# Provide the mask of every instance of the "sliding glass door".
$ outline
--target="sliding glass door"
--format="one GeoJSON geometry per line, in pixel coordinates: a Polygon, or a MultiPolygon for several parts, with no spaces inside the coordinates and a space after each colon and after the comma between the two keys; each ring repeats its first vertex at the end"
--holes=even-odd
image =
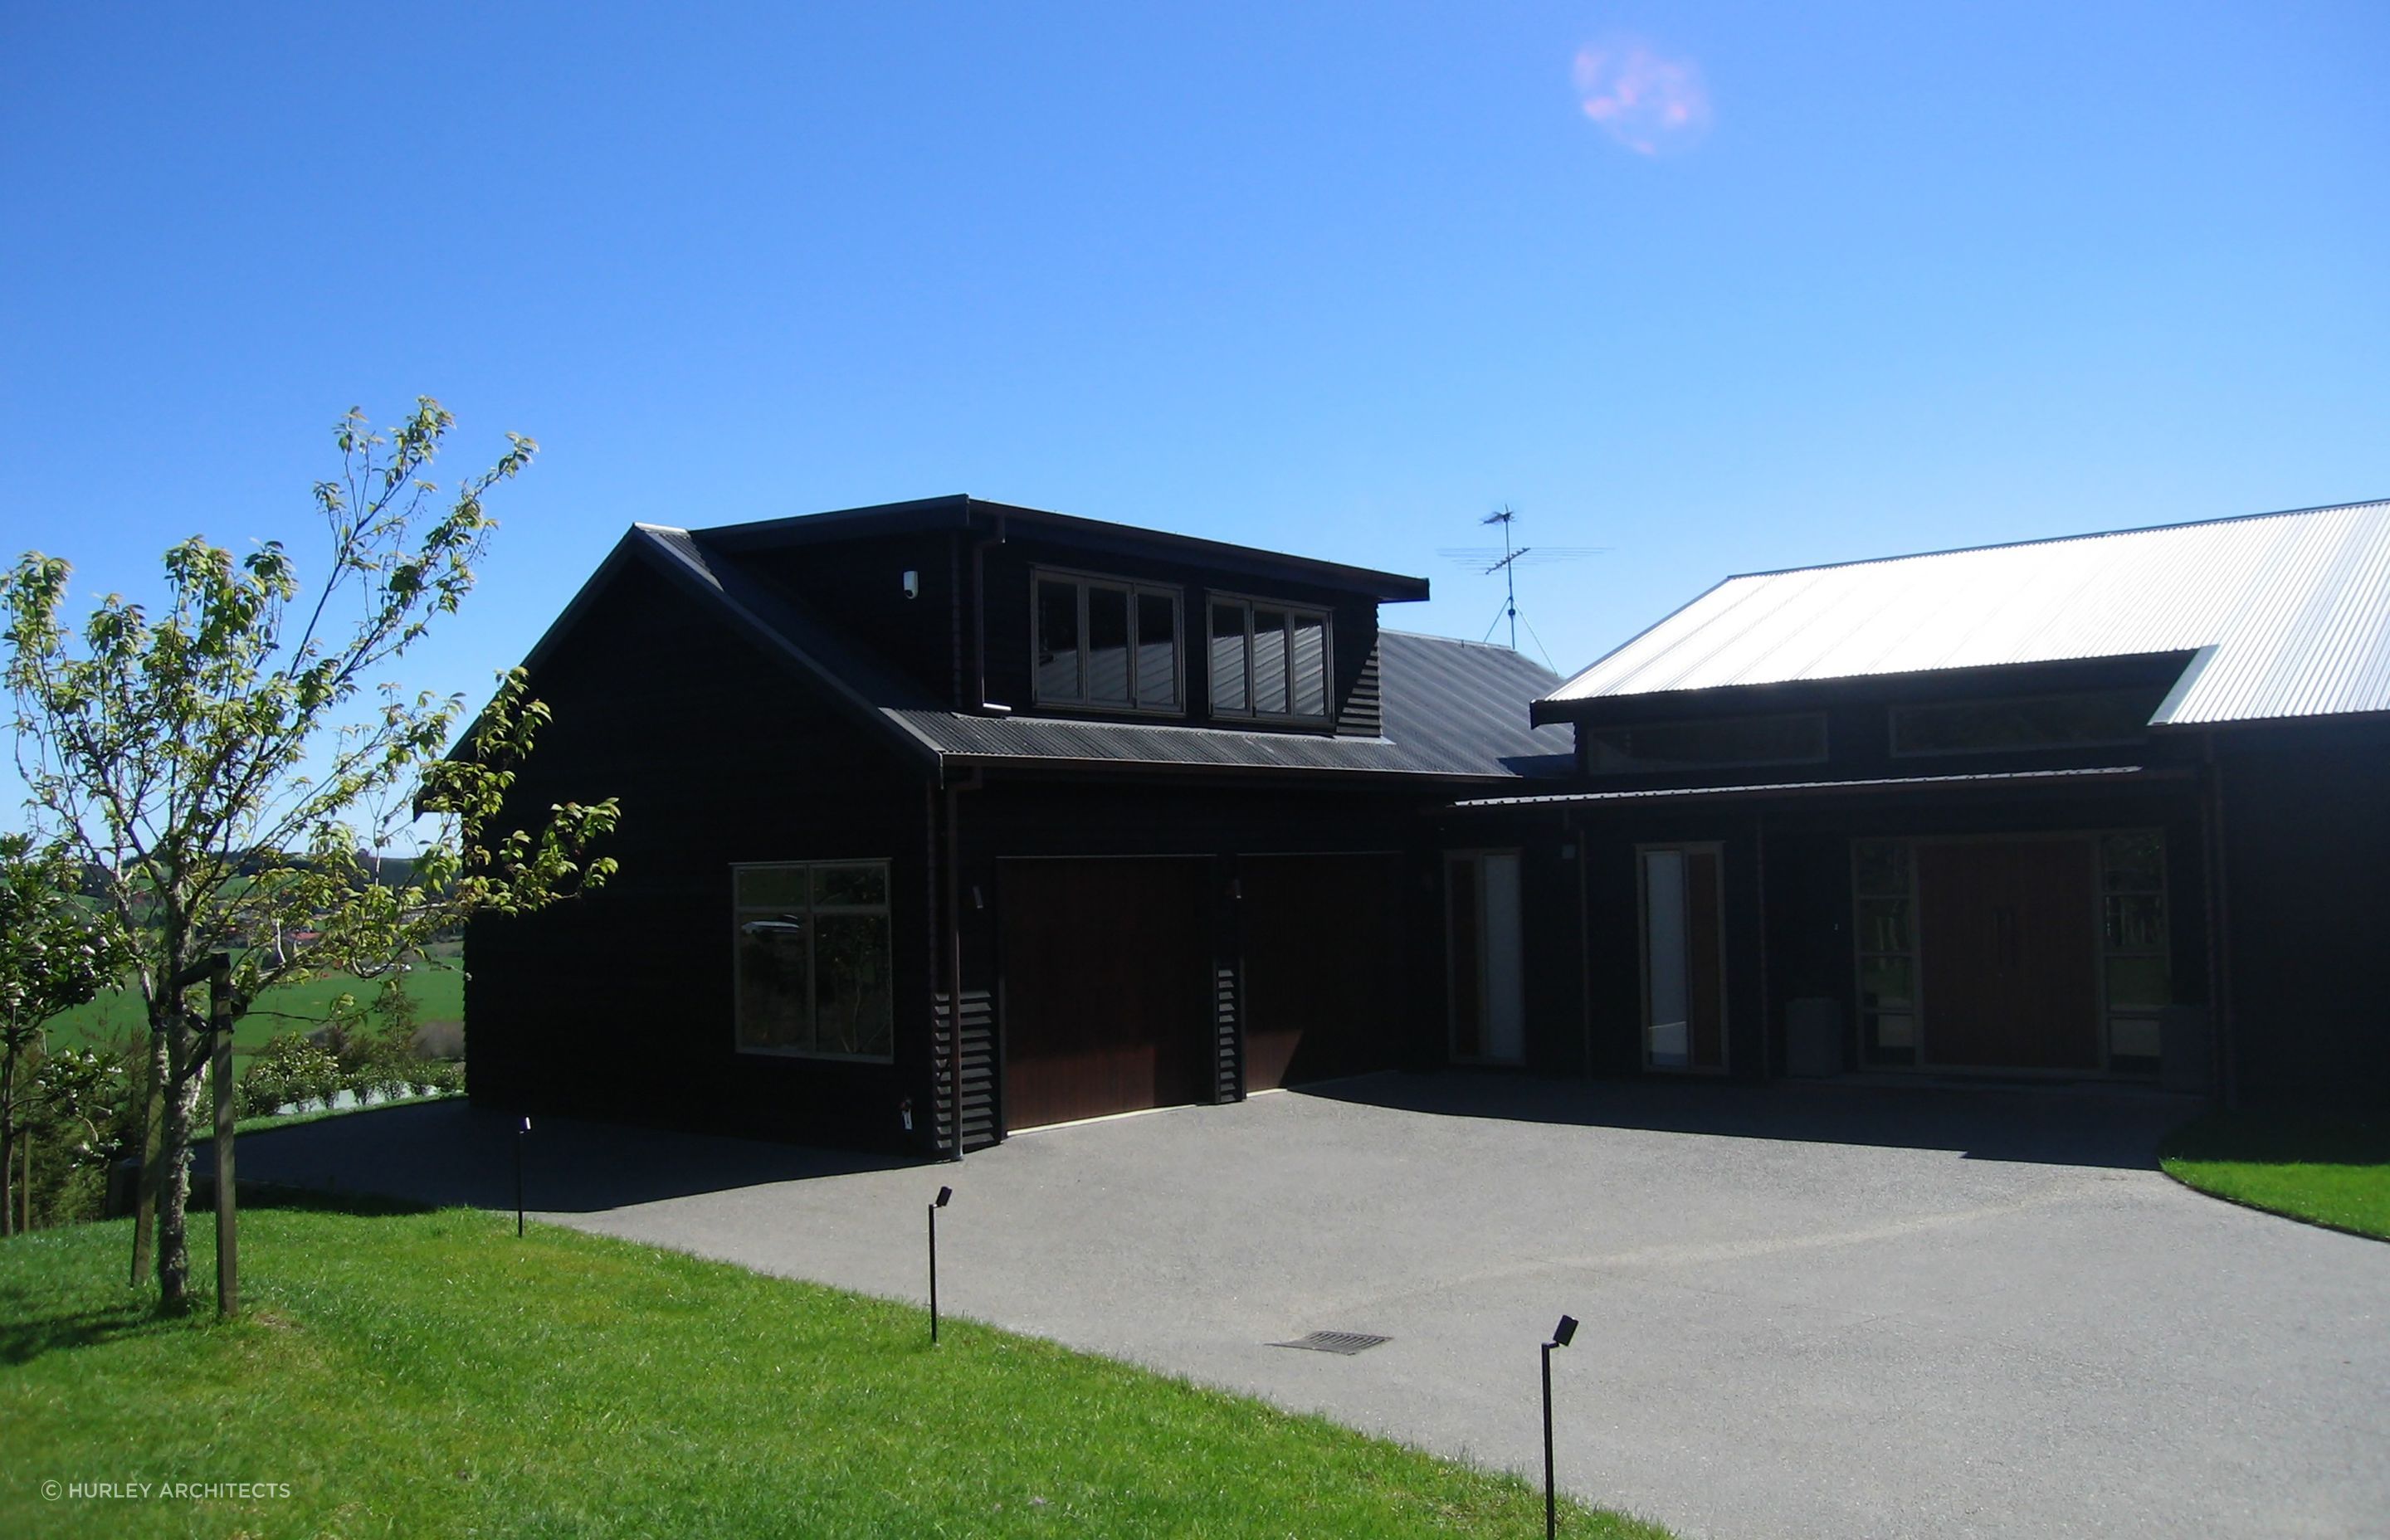
{"type": "Polygon", "coordinates": [[[1645,1065],[1657,1070],[1722,1071],[1727,1067],[1720,847],[1711,844],[1647,848],[1638,852],[1641,906],[1645,1065]]]}

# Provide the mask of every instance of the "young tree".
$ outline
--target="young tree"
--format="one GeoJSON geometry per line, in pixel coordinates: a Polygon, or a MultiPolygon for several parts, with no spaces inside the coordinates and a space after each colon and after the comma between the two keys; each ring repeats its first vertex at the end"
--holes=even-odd
{"type": "Polygon", "coordinates": [[[19,1169],[19,1141],[26,1136],[26,1082],[48,1020],[114,984],[127,959],[114,943],[114,930],[97,926],[75,900],[79,865],[61,849],[37,850],[29,836],[0,836],[0,1235],[12,1234],[12,1179],[19,1169]]]}
{"type": "Polygon", "coordinates": [[[153,1208],[161,1306],[187,1309],[187,1159],[209,1038],[191,992],[206,958],[227,953],[236,1017],[276,983],[340,970],[371,979],[474,911],[525,912],[604,884],[614,862],[587,853],[617,819],[615,801],[556,806],[538,830],[499,828],[502,799],[548,712],[526,695],[521,671],[507,676],[452,755],[444,753],[462,719],[463,699],[402,695],[380,673],[466,597],[493,528],[483,496],[528,465],[536,446],[515,434],[496,464],[444,494],[425,477],[454,418],[429,397],[385,437],[352,411],[335,430],[342,474],[314,488],[331,541],[328,566],[311,604],[302,601],[297,568],[277,542],[238,558],[194,536],[165,552],[166,604],[158,615],[112,594],[71,634],[60,619],[70,568],[63,559],[30,553],[0,583],[20,764],[36,818],[96,872],[105,907],[136,959],[133,970],[147,1007],[149,1120],[134,1267],[141,1275],[153,1208]],[[355,853],[387,848],[427,822],[433,827],[402,884],[377,882],[355,853]]]}

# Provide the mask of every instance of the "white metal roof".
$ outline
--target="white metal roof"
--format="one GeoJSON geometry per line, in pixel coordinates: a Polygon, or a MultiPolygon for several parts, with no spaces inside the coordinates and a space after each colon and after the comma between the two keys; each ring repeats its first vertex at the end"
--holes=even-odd
{"type": "Polygon", "coordinates": [[[1732,577],[1595,663],[1546,698],[1556,702],[1722,687],[2181,651],[2197,653],[2152,724],[2178,726],[2390,710],[2390,502],[2375,502],[1732,577]]]}

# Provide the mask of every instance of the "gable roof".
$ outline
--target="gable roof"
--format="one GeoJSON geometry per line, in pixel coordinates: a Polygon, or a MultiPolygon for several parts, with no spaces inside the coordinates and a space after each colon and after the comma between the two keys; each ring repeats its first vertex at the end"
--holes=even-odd
{"type": "Polygon", "coordinates": [[[1041,716],[1025,711],[1000,715],[962,713],[856,645],[773,583],[714,545],[711,533],[636,524],[533,649],[526,664],[533,668],[560,646],[595,595],[630,563],[652,570],[806,682],[900,755],[930,770],[1001,764],[1064,768],[1092,765],[1414,776],[1452,780],[1494,780],[1565,772],[1573,747],[1567,729],[1531,726],[1528,704],[1560,682],[1557,674],[1507,648],[1381,630],[1380,673],[1386,732],[1376,738],[1041,716]]]}
{"type": "Polygon", "coordinates": [[[1568,704],[1668,692],[2140,655],[2185,653],[2187,665],[2151,725],[2178,727],[2390,710],[2390,502],[2374,502],[1730,577],[1595,663],[1537,703],[1538,721],[1571,715],[1568,704]]]}
{"type": "Polygon", "coordinates": [[[1248,577],[1357,594],[1394,602],[1425,600],[1431,588],[1424,579],[1253,547],[956,494],[708,528],[696,533],[709,548],[734,554],[757,549],[787,549],[809,544],[872,535],[942,530],[998,533],[1015,531],[1088,551],[1139,556],[1202,566],[1248,577]]]}

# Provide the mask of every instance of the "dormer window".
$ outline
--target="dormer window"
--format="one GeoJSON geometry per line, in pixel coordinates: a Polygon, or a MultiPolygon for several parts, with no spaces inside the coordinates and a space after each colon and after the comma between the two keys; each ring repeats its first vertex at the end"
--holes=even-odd
{"type": "Polygon", "coordinates": [[[1324,723],[1330,718],[1329,615],[1266,601],[1214,597],[1209,603],[1211,700],[1213,715],[1324,723]]]}
{"type": "Polygon", "coordinates": [[[1034,699],[1039,705],[1174,713],[1181,711],[1180,597],[1176,588],[1042,571],[1034,576],[1034,699]]]}

